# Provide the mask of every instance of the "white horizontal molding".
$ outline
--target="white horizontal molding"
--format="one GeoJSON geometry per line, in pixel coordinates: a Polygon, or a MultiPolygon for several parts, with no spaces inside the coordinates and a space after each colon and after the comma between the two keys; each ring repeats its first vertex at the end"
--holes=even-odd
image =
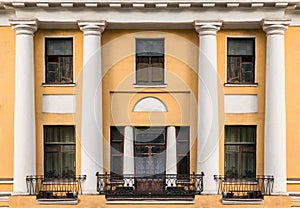
{"type": "Polygon", "coordinates": [[[76,111],[76,95],[43,95],[42,103],[43,102],[42,108],[42,112],[47,113],[58,113],[62,114],[71,113],[75,113],[76,111]]]}
{"type": "Polygon", "coordinates": [[[258,112],[258,102],[257,95],[255,94],[226,94],[228,95],[224,95],[224,109],[225,113],[254,113],[258,112]]]}

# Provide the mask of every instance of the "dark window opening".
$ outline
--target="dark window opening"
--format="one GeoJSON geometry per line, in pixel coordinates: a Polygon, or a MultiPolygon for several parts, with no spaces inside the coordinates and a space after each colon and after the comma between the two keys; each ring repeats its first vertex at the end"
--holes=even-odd
{"type": "Polygon", "coordinates": [[[45,60],[46,68],[45,66],[46,72],[46,83],[49,84],[64,84],[73,83],[73,39],[71,38],[46,38],[45,41],[46,45],[45,50],[45,60]]]}
{"type": "Polygon", "coordinates": [[[226,176],[238,178],[237,177],[256,177],[256,126],[226,126],[225,129],[225,172],[226,176]]]}
{"type": "Polygon", "coordinates": [[[177,172],[179,175],[184,174],[189,174],[190,172],[190,128],[188,127],[176,127],[177,143],[177,172]]]}
{"type": "Polygon", "coordinates": [[[111,157],[110,166],[110,172],[112,176],[119,176],[123,174],[123,155],[124,149],[123,151],[124,139],[124,127],[111,127],[110,130],[110,141],[111,145],[110,150],[111,157]]]}
{"type": "Polygon", "coordinates": [[[44,174],[46,178],[66,178],[75,176],[75,161],[76,151],[75,134],[75,130],[74,126],[44,126],[44,147],[45,151],[44,158],[44,174]]]}
{"type": "Polygon", "coordinates": [[[255,38],[228,38],[227,41],[227,83],[236,84],[251,84],[255,82],[255,38]]]}
{"type": "Polygon", "coordinates": [[[136,41],[136,84],[147,85],[157,85],[164,84],[164,64],[165,60],[164,55],[164,39],[142,39],[138,38],[136,41]]]}

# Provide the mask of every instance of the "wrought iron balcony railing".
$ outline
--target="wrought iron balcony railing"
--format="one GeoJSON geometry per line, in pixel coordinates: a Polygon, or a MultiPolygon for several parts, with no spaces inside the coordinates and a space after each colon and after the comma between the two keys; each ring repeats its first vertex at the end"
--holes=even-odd
{"type": "Polygon", "coordinates": [[[77,176],[66,178],[45,178],[42,176],[26,176],[27,190],[29,194],[30,195],[36,195],[37,199],[77,199],[78,195],[78,194],[82,194],[82,184],[86,179],[86,175],[81,175],[83,176],[77,176]]]}
{"type": "Polygon", "coordinates": [[[273,189],[274,177],[272,176],[257,176],[254,178],[235,178],[227,176],[214,175],[214,179],[218,184],[218,194],[222,194],[224,200],[225,199],[262,199],[266,195],[271,195],[273,189]]]}
{"type": "Polygon", "coordinates": [[[104,194],[107,199],[138,198],[160,198],[193,199],[196,194],[200,194],[203,190],[203,177],[204,175],[203,172],[200,174],[187,174],[183,175],[171,174],[162,174],[149,176],[141,175],[131,175],[129,174],[119,175],[101,174],[97,173],[97,190],[100,194],[104,194]]]}

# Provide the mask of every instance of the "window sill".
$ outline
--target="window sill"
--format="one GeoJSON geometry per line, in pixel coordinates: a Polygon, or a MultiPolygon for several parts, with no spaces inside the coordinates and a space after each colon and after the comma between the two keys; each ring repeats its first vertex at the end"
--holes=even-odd
{"type": "Polygon", "coordinates": [[[73,204],[71,205],[78,204],[78,199],[38,199],[37,202],[37,204],[59,204],[68,205],[73,204]]]}
{"type": "Polygon", "coordinates": [[[243,205],[243,204],[258,205],[263,204],[264,200],[262,199],[222,199],[222,204],[229,205],[243,205]]]}
{"type": "Polygon", "coordinates": [[[42,83],[42,86],[45,87],[71,87],[76,86],[76,83],[71,83],[67,84],[61,83],[63,84],[52,84],[42,83]]]}
{"type": "Polygon", "coordinates": [[[152,85],[148,85],[134,84],[134,86],[133,84],[134,88],[165,88],[168,86],[166,84],[152,85]]]}
{"type": "Polygon", "coordinates": [[[258,83],[246,84],[242,84],[236,83],[238,84],[230,83],[224,83],[224,86],[229,87],[257,87],[258,85],[258,83]]]}
{"type": "Polygon", "coordinates": [[[187,200],[170,200],[152,199],[141,199],[139,200],[111,200],[113,201],[106,200],[106,204],[194,204],[194,200],[189,201],[187,200]]]}

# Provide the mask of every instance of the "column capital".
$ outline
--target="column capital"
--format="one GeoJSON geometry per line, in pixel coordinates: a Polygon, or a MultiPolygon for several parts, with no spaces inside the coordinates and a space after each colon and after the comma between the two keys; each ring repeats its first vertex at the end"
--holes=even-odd
{"type": "Polygon", "coordinates": [[[264,19],[262,23],[263,30],[265,31],[267,35],[284,35],[285,30],[287,29],[290,23],[290,20],[288,19],[264,19]]]}
{"type": "Polygon", "coordinates": [[[89,35],[93,35],[100,36],[101,34],[104,30],[107,24],[105,20],[101,20],[103,21],[78,21],[78,26],[79,24],[80,30],[82,30],[83,31],[85,36],[89,35]]]}
{"type": "Polygon", "coordinates": [[[16,32],[16,35],[33,35],[34,33],[37,29],[37,20],[35,19],[11,19],[10,22],[11,25],[16,32]]]}
{"type": "Polygon", "coordinates": [[[200,36],[207,35],[216,35],[217,31],[220,30],[222,23],[221,21],[205,21],[195,20],[194,23],[195,30],[199,33],[200,36]]]}

